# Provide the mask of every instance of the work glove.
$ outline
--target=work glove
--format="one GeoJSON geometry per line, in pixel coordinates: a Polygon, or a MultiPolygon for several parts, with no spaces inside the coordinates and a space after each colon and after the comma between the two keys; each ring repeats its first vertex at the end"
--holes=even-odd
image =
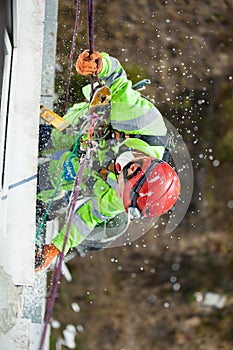
{"type": "Polygon", "coordinates": [[[80,74],[81,74],[85,76],[93,75],[97,72],[99,73],[102,69],[102,57],[100,53],[96,51],[94,52],[90,55],[88,50],[84,50],[79,56],[76,62],[76,71],[80,74]]]}
{"type": "Polygon", "coordinates": [[[50,265],[55,258],[57,257],[60,252],[53,244],[46,244],[43,249],[43,251],[39,248],[36,249],[35,266],[35,272],[37,272],[45,269],[50,266],[50,265]]]}

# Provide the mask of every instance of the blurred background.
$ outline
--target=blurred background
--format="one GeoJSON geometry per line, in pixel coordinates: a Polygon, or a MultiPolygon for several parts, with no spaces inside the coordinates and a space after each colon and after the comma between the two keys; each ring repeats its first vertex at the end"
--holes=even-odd
{"type": "MultiPolygon", "coordinates": [[[[233,59],[233,4],[231,0],[220,1],[182,0],[116,0],[95,0],[95,50],[106,52],[119,59],[133,83],[145,78],[150,79],[152,83],[142,93],[152,98],[163,115],[175,126],[187,145],[194,168],[194,192],[188,212],[179,227],[171,233],[165,233],[165,218],[161,218],[157,226],[130,246],[89,252],[84,256],[75,257],[67,264],[73,278],[70,283],[63,277],[60,286],[53,316],[60,328],[52,328],[51,349],[55,349],[57,340],[69,323],[77,329],[75,350],[138,350],[144,348],[149,350],[192,349],[233,349],[233,240],[232,236],[233,216],[233,175],[233,59]]],[[[63,111],[70,53],[76,10],[76,0],[59,0],[56,88],[57,99],[55,109],[61,116],[63,111]]],[[[81,1],[80,25],[78,31],[75,59],[88,45],[87,5],[81,1]]],[[[90,81],[77,75],[74,68],[72,73],[69,105],[83,101],[80,88],[90,81]]]]}

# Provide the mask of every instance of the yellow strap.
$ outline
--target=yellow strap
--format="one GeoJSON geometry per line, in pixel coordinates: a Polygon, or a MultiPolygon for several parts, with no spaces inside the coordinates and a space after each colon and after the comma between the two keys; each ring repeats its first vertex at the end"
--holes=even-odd
{"type": "Polygon", "coordinates": [[[58,130],[61,131],[71,125],[65,120],[57,114],[52,111],[48,109],[43,106],[40,107],[41,112],[40,113],[40,117],[49,124],[51,125],[58,130]]]}

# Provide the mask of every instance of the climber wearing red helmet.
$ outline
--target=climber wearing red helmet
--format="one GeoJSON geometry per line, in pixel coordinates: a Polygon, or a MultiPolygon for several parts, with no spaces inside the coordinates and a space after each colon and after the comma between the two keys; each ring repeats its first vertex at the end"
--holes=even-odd
{"type": "MultiPolygon", "coordinates": [[[[88,239],[92,248],[92,242],[100,242],[116,238],[114,234],[104,236],[103,225],[111,224],[117,218],[124,214],[124,219],[117,221],[120,227],[119,221],[129,221],[129,217],[155,218],[165,213],[174,205],[178,198],[180,190],[180,181],[175,171],[165,160],[170,148],[170,139],[162,115],[152,102],[143,97],[132,85],[119,61],[105,53],[96,52],[90,55],[88,51],[84,51],[77,60],[76,68],[78,73],[84,75],[94,75],[98,70],[98,77],[111,92],[111,108],[105,122],[102,137],[101,132],[92,139],[96,144],[95,158],[90,169],[85,169],[80,191],[82,197],[81,201],[77,203],[64,253],[66,255],[70,248],[82,245],[87,246],[88,239]]],[[[54,129],[51,134],[51,142],[54,152],[50,157],[48,174],[53,191],[48,186],[40,191],[37,197],[42,203],[49,203],[52,194],[57,187],[58,181],[62,177],[59,190],[54,200],[63,200],[66,207],[71,194],[75,178],[79,168],[79,153],[71,156],[71,151],[77,139],[77,130],[81,129],[87,119],[88,114],[92,114],[89,102],[82,102],[74,105],[63,118],[73,127],[73,132],[62,132],[54,129]]],[[[42,263],[38,269],[42,269],[48,266],[51,262],[62,250],[66,228],[65,224],[60,231],[54,237],[51,244],[45,246],[45,251],[42,263]]],[[[86,98],[90,98],[90,86],[82,88],[86,98]]],[[[80,146],[80,152],[85,151],[85,132],[82,136],[83,142],[80,146]]],[[[96,100],[93,94],[91,103],[96,100]]]]}
{"type": "Polygon", "coordinates": [[[162,160],[151,157],[146,157],[145,154],[136,153],[130,152],[135,155],[135,158],[130,160],[122,169],[119,160],[120,156],[116,161],[116,169],[120,170],[118,178],[118,189],[117,194],[123,201],[125,209],[133,217],[145,217],[150,218],[159,216],[167,212],[176,202],[180,192],[180,182],[176,173],[170,165],[162,160]]]}

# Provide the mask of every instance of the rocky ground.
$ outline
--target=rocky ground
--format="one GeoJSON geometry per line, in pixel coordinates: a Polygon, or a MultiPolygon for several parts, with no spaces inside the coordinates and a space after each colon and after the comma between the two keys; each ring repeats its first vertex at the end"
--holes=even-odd
{"type": "Polygon", "coordinates": [[[117,248],[89,253],[84,257],[73,258],[68,265],[73,278],[73,282],[68,282],[63,278],[53,317],[61,322],[61,328],[52,332],[54,339],[62,335],[61,331],[69,324],[83,327],[76,337],[77,349],[84,350],[101,349],[105,350],[134,349],[138,350],[144,347],[149,350],[160,349],[164,350],[169,349],[233,349],[232,322],[233,316],[232,307],[233,303],[232,260],[232,234],[220,232],[182,232],[178,231],[172,235],[165,234],[154,229],[143,240],[139,240],[131,246],[126,248],[117,248]],[[208,300],[209,292],[214,293],[219,300],[208,300]],[[77,303],[80,308],[79,312],[73,311],[71,303],[77,303]]]}
{"type": "Polygon", "coordinates": [[[76,338],[77,349],[83,350],[101,349],[105,350],[133,349],[138,350],[144,347],[149,350],[160,349],[166,350],[171,349],[209,349],[213,350],[226,349],[233,349],[232,324],[233,287],[232,276],[232,245],[229,246],[229,234],[221,232],[203,232],[202,234],[185,232],[181,234],[178,230],[172,237],[153,231],[148,234],[143,242],[137,241],[133,246],[125,248],[118,248],[89,253],[84,257],[74,258],[68,265],[73,277],[73,282],[67,282],[63,277],[53,317],[61,322],[61,328],[53,331],[53,341],[62,335],[62,330],[69,324],[82,327],[76,338]],[[205,305],[208,301],[208,292],[216,293],[217,298],[222,298],[223,305],[217,303],[213,299],[213,305],[205,305]],[[78,313],[72,310],[71,303],[77,303],[81,309],[78,313]]]}
{"type": "MultiPolygon", "coordinates": [[[[95,49],[106,51],[119,58],[134,82],[144,78],[150,78],[152,83],[145,93],[153,98],[163,114],[176,126],[186,142],[193,161],[195,177],[193,198],[188,212],[180,227],[170,234],[165,233],[163,222],[130,246],[91,252],[73,259],[67,264],[74,281],[69,282],[62,278],[53,317],[61,323],[60,329],[52,329],[51,350],[55,349],[55,343],[68,323],[78,326],[76,338],[76,350],[138,350],[144,348],[150,350],[191,350],[202,349],[206,350],[233,349],[232,313],[233,299],[232,271],[233,267],[232,212],[233,204],[232,171],[233,118],[232,87],[233,65],[232,60],[233,6],[232,1],[171,0],[155,2],[151,0],[121,1],[97,0],[95,4],[95,49]],[[73,311],[71,303],[77,303],[80,309],[73,311]]],[[[57,91],[58,96],[57,109],[62,103],[70,46],[73,29],[76,1],[61,0],[59,12],[57,91]]],[[[86,8],[82,2],[81,20],[77,42],[77,55],[88,46],[86,8]]],[[[72,80],[70,104],[80,98],[79,90],[84,81],[73,74],[72,80]]]]}

